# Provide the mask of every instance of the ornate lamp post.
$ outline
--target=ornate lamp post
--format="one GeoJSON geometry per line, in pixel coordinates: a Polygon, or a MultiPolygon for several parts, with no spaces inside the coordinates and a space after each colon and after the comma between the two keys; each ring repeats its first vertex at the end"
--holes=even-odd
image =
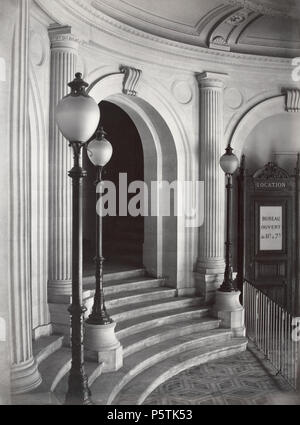
{"type": "Polygon", "coordinates": [[[221,157],[220,161],[220,165],[225,174],[227,178],[226,190],[227,196],[226,224],[225,261],[225,265],[224,280],[222,284],[219,289],[219,291],[226,292],[237,291],[233,284],[232,275],[232,263],[231,248],[232,244],[231,240],[232,198],[232,176],[236,170],[238,166],[238,158],[233,154],[233,150],[229,144],[226,149],[226,153],[221,157]]]}
{"type": "Polygon", "coordinates": [[[86,176],[86,172],[82,169],[80,159],[81,149],[94,133],[98,125],[100,117],[100,112],[97,103],[87,94],[85,90],[88,85],[82,78],[82,73],[76,73],[73,81],[67,84],[71,89],[71,93],[61,99],[56,108],[56,121],[61,132],[68,141],[73,150],[74,158],[74,165],[68,174],[71,178],[73,187],[72,192],[72,303],[68,310],[71,316],[71,338],[72,360],[68,384],[68,391],[66,397],[66,404],[91,404],[87,378],[84,368],[83,331],[83,315],[86,309],[83,305],[82,288],[82,178],[86,176]]]}
{"type": "Polygon", "coordinates": [[[106,134],[102,127],[97,131],[96,138],[89,143],[87,147],[87,153],[90,160],[96,167],[97,172],[96,185],[96,208],[97,212],[96,217],[96,254],[95,258],[96,270],[95,275],[96,283],[94,299],[91,313],[85,323],[85,343],[86,355],[90,358],[99,362],[104,362],[104,371],[114,371],[122,367],[123,361],[123,353],[121,344],[117,339],[114,331],[116,324],[110,317],[106,309],[103,288],[103,262],[104,260],[102,252],[102,214],[100,202],[102,194],[101,188],[103,167],[108,163],[111,158],[113,151],[112,146],[109,141],[104,138],[106,134]]]}
{"type": "Polygon", "coordinates": [[[233,336],[245,336],[244,315],[244,309],[241,305],[239,300],[240,292],[234,286],[232,278],[231,249],[231,225],[232,203],[232,176],[238,166],[238,158],[233,153],[231,146],[226,147],[226,153],[220,158],[220,165],[224,172],[227,178],[226,190],[227,196],[227,203],[226,220],[227,224],[226,233],[226,240],[225,244],[226,248],[225,259],[225,265],[224,280],[220,288],[216,291],[215,302],[213,306],[212,312],[221,322],[222,327],[230,328],[233,336]]]}
{"type": "MultiPolygon", "coordinates": [[[[86,321],[86,323],[93,325],[105,325],[113,323],[106,310],[103,288],[103,263],[104,259],[102,255],[102,216],[101,211],[97,211],[96,218],[96,254],[95,258],[96,270],[95,274],[96,284],[93,307],[92,308],[92,312],[86,321]]],[[[95,139],[88,144],[87,149],[87,153],[90,160],[96,167],[97,173],[95,184],[97,189],[96,192],[96,206],[101,197],[101,192],[98,188],[102,181],[102,171],[104,166],[108,163],[111,158],[113,151],[111,143],[105,139],[105,133],[102,127],[97,132],[95,139]]]]}

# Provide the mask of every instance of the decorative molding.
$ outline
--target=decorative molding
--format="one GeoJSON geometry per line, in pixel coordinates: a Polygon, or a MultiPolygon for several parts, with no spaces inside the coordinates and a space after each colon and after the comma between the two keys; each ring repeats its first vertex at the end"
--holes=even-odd
{"type": "Polygon", "coordinates": [[[56,24],[51,24],[48,29],[49,38],[51,43],[51,50],[58,49],[73,49],[77,51],[80,39],[72,33],[72,28],[66,25],[64,26],[56,24]]]}
{"type": "MultiPolygon", "coordinates": [[[[57,17],[56,20],[59,20],[62,13],[72,12],[73,22],[84,23],[88,24],[100,31],[104,31],[114,37],[118,36],[122,40],[127,43],[129,42],[145,49],[145,39],[153,42],[152,50],[155,49],[162,50],[161,46],[165,46],[164,53],[170,53],[169,47],[172,47],[172,54],[178,60],[181,56],[188,64],[187,55],[189,53],[189,59],[205,60],[212,61],[224,65],[228,64],[233,65],[246,66],[248,70],[255,68],[261,69],[262,67],[266,69],[273,68],[290,71],[290,59],[286,58],[270,56],[223,51],[218,49],[211,49],[190,44],[184,43],[161,37],[136,29],[120,22],[98,11],[89,4],[80,0],[73,0],[78,6],[72,8],[63,1],[57,0],[61,3],[58,4],[56,13],[57,17]]],[[[48,0],[35,0],[46,13],[53,15],[52,10],[48,0]]],[[[161,63],[158,58],[155,63],[161,63]]],[[[182,63],[180,67],[182,70],[182,63]]]]}
{"type": "Polygon", "coordinates": [[[235,110],[241,107],[244,101],[244,99],[242,93],[235,87],[227,87],[224,92],[224,99],[225,105],[229,107],[230,109],[235,110]]]}
{"type": "MultiPolygon", "coordinates": [[[[259,13],[264,15],[275,16],[285,17],[289,17],[293,16],[292,11],[289,4],[286,5],[285,8],[275,8],[279,5],[274,3],[274,7],[263,4],[264,2],[260,0],[259,1],[249,0],[224,0],[227,4],[235,6],[242,6],[242,7],[259,13]]],[[[274,2],[278,2],[278,0],[274,0],[274,2]]],[[[283,2],[280,2],[281,6],[283,2]]]]}
{"type": "Polygon", "coordinates": [[[38,79],[32,64],[30,64],[29,71],[29,119],[30,141],[30,174],[31,178],[30,191],[31,226],[30,230],[31,234],[30,244],[31,256],[31,293],[32,315],[32,327],[40,326],[49,322],[49,312],[47,300],[48,258],[48,225],[49,227],[48,215],[48,133],[46,129],[45,116],[49,109],[42,103],[48,98],[42,99],[38,79]]]}
{"type": "Polygon", "coordinates": [[[45,63],[46,57],[46,47],[41,36],[36,32],[32,30],[30,33],[30,54],[31,62],[36,66],[41,66],[45,63]]]}
{"type": "Polygon", "coordinates": [[[262,121],[272,116],[280,114],[285,112],[285,95],[278,95],[267,99],[263,100],[246,111],[240,119],[233,130],[226,134],[226,139],[231,145],[234,149],[235,154],[240,158],[242,153],[244,143],[254,128],[262,121]]]}
{"type": "Polygon", "coordinates": [[[286,104],[286,111],[289,112],[299,112],[300,110],[300,90],[298,89],[287,89],[286,94],[285,100],[286,104]]]}
{"type": "Polygon", "coordinates": [[[193,94],[192,90],[190,86],[186,81],[182,80],[178,80],[173,82],[171,89],[174,96],[177,101],[182,104],[186,104],[190,102],[193,98],[193,94]]]}
{"type": "Polygon", "coordinates": [[[230,47],[224,37],[220,35],[217,35],[212,38],[209,43],[209,48],[212,49],[222,50],[226,51],[230,51],[230,47]]]}
{"type": "Polygon", "coordinates": [[[283,169],[273,162],[268,162],[264,167],[258,170],[257,170],[253,176],[254,179],[289,179],[290,177],[288,173],[283,169]]]}
{"type": "Polygon", "coordinates": [[[225,19],[224,23],[227,24],[234,26],[236,26],[242,23],[247,19],[249,12],[245,10],[243,10],[231,15],[226,19],[225,19]]]}
{"type": "Polygon", "coordinates": [[[136,89],[138,82],[139,82],[142,71],[138,69],[126,66],[121,66],[120,68],[120,72],[124,73],[123,86],[123,93],[127,95],[134,96],[136,96],[137,93],[135,89],[136,89]]]}
{"type": "Polygon", "coordinates": [[[196,73],[196,75],[195,75],[199,85],[203,88],[205,87],[212,88],[218,88],[223,89],[224,87],[225,82],[229,77],[229,75],[224,73],[219,73],[210,71],[206,71],[201,73],[196,73]]]}

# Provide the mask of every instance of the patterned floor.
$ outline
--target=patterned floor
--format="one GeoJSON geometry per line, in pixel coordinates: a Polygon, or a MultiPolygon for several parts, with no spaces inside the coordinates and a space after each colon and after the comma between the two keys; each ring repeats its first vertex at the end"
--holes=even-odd
{"type": "Polygon", "coordinates": [[[248,350],[238,355],[233,356],[187,370],[172,378],[160,386],[145,400],[144,404],[149,405],[257,405],[300,404],[300,396],[295,393],[282,377],[276,375],[270,365],[256,349],[249,343],[248,350]]]}

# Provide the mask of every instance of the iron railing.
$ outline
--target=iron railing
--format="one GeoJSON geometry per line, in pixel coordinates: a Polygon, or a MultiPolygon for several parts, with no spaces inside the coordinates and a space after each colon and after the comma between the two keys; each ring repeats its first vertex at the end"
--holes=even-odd
{"type": "Polygon", "coordinates": [[[265,294],[248,281],[244,281],[243,290],[243,304],[245,311],[245,323],[247,336],[265,356],[271,363],[278,373],[282,375],[294,389],[299,389],[300,385],[299,342],[297,342],[297,333],[295,329],[298,319],[295,318],[282,307],[272,300],[265,294]]]}

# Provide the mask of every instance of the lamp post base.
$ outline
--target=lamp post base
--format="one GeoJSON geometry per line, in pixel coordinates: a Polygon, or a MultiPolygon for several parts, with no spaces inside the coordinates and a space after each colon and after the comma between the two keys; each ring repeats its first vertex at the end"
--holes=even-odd
{"type": "Polygon", "coordinates": [[[236,291],[226,292],[218,290],[216,294],[215,302],[212,309],[213,316],[221,320],[221,326],[225,328],[229,328],[233,331],[233,336],[238,337],[245,336],[244,315],[244,309],[240,303],[239,299],[240,291],[236,291]]]}
{"type": "Polygon", "coordinates": [[[115,334],[115,329],[116,323],[114,322],[104,325],[96,324],[92,324],[85,322],[85,330],[84,339],[85,355],[88,360],[96,361],[99,363],[103,362],[103,372],[118,371],[123,365],[123,349],[115,334]]]}

